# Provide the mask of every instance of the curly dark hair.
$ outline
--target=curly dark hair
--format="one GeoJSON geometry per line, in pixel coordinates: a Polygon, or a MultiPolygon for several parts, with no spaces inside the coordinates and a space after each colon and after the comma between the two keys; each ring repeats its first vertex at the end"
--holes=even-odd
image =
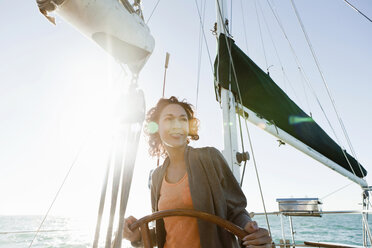
{"type": "Polygon", "coordinates": [[[189,143],[190,139],[193,140],[198,140],[199,138],[198,132],[199,124],[199,120],[195,117],[195,113],[193,109],[193,105],[192,105],[184,100],[180,101],[174,95],[169,98],[161,98],[158,102],[155,107],[151,108],[147,113],[146,118],[146,122],[144,130],[145,133],[148,137],[149,148],[149,152],[150,156],[157,157],[161,157],[159,156],[166,157],[166,151],[163,145],[159,134],[157,129],[157,125],[159,122],[160,115],[162,111],[167,105],[172,104],[176,104],[181,106],[186,112],[188,118],[189,126],[189,132],[187,142],[189,143]],[[156,126],[154,129],[154,125],[156,126]]]}

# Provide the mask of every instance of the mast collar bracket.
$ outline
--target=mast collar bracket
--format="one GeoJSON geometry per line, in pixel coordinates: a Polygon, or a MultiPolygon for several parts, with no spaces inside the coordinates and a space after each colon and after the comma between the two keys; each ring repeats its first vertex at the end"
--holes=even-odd
{"type": "Polygon", "coordinates": [[[248,152],[244,152],[244,153],[237,152],[236,155],[236,159],[239,164],[244,161],[248,161],[250,158],[250,156],[248,152]]]}

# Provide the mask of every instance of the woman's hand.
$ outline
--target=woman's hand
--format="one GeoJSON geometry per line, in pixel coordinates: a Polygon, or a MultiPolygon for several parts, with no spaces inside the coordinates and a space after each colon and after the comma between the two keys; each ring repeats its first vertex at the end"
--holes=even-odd
{"type": "Polygon", "coordinates": [[[271,248],[272,246],[272,240],[267,230],[263,228],[259,228],[256,222],[254,221],[250,221],[245,225],[244,230],[249,233],[249,234],[242,239],[243,243],[242,243],[245,247],[254,248],[259,248],[257,247],[263,248],[263,247],[267,248],[271,248]]]}
{"type": "Polygon", "coordinates": [[[129,229],[129,225],[130,225],[136,221],[138,220],[134,217],[132,216],[128,216],[130,217],[126,218],[124,223],[123,238],[124,238],[132,242],[139,241],[141,238],[141,236],[139,228],[135,229],[137,230],[132,231],[129,229]]]}

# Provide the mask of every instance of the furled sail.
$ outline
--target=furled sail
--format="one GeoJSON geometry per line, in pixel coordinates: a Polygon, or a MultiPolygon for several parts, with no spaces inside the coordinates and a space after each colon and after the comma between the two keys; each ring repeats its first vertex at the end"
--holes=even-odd
{"type": "Polygon", "coordinates": [[[82,33],[94,41],[107,52],[120,62],[127,65],[133,74],[138,74],[153,51],[155,43],[149,29],[142,18],[142,14],[140,9],[136,10],[131,6],[127,0],[81,0],[77,1],[67,0],[37,0],[40,11],[50,21],[55,23],[55,19],[47,14],[54,12],[78,29],[82,33]]]}
{"type": "Polygon", "coordinates": [[[234,94],[238,95],[240,90],[243,106],[256,114],[256,115],[265,119],[288,134],[314,150],[356,176],[362,178],[366,176],[367,172],[357,161],[328,136],[326,132],[309,116],[295,104],[275,82],[263,71],[235,44],[233,40],[221,33],[219,40],[218,54],[215,61],[215,77],[219,86],[231,90],[234,94]],[[230,60],[230,51],[231,53],[232,63],[230,60]]]}

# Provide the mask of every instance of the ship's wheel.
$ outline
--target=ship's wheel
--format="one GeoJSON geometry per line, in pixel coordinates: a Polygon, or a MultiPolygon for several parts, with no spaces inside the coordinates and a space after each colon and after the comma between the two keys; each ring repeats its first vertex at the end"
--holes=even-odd
{"type": "Polygon", "coordinates": [[[151,239],[148,224],[149,222],[160,219],[173,216],[182,216],[193,217],[207,221],[215,224],[223,228],[233,234],[237,236],[240,240],[248,234],[248,233],[238,226],[220,217],[207,213],[199,211],[188,209],[175,209],[173,210],[167,210],[156,212],[150,215],[144,217],[138,220],[129,226],[130,230],[135,230],[136,228],[140,228],[143,242],[145,248],[153,248],[153,243],[151,239]]]}

